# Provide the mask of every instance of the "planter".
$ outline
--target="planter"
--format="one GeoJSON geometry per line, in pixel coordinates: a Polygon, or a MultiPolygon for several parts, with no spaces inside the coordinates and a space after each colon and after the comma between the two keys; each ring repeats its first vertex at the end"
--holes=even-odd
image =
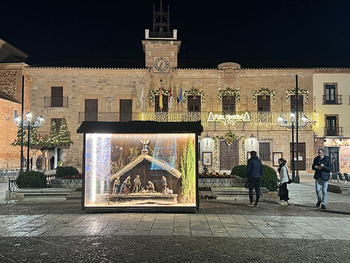
{"type": "Polygon", "coordinates": [[[67,179],[57,178],[52,180],[51,181],[50,186],[54,188],[82,188],[82,179],[67,179]]]}
{"type": "Polygon", "coordinates": [[[82,192],[78,191],[75,191],[75,189],[71,189],[65,188],[61,189],[43,188],[26,188],[22,189],[18,189],[14,192],[6,191],[6,200],[16,200],[20,202],[37,202],[41,203],[60,202],[65,202],[69,199],[81,199],[82,192]]]}
{"type": "Polygon", "coordinates": [[[232,178],[198,178],[198,186],[201,187],[244,187],[245,183],[245,179],[233,175],[232,178]]]}
{"type": "MultiPolygon", "coordinates": [[[[249,190],[245,188],[239,187],[223,188],[225,187],[218,187],[216,188],[212,188],[213,195],[216,196],[217,201],[218,200],[232,200],[241,201],[248,200],[249,198],[249,190]]],[[[264,200],[263,199],[264,194],[268,193],[270,191],[266,188],[261,186],[261,193],[260,200],[264,200]]],[[[255,195],[255,190],[254,192],[254,197],[255,195]]]]}

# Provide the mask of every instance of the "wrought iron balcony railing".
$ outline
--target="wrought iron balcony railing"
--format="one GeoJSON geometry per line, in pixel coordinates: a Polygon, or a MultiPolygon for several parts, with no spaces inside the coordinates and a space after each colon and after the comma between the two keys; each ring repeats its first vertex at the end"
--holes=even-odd
{"type": "Polygon", "coordinates": [[[138,113],[132,113],[131,116],[128,113],[127,117],[121,119],[121,115],[120,112],[79,112],[79,117],[78,121],[80,122],[87,121],[97,121],[112,122],[129,121],[138,120],[138,113]]]}
{"type": "MultiPolygon", "coordinates": [[[[279,126],[277,121],[280,116],[282,116],[286,119],[288,119],[290,113],[286,112],[248,112],[248,117],[245,112],[236,112],[236,114],[229,114],[225,115],[220,112],[212,112],[213,120],[209,119],[211,112],[139,112],[131,113],[109,112],[79,112],[79,122],[88,121],[96,121],[117,122],[143,120],[146,121],[169,122],[193,122],[202,121],[202,124],[212,122],[221,123],[225,125],[232,125],[239,122],[243,122],[258,125],[267,125],[269,126],[274,125],[279,126]]],[[[310,124],[317,122],[317,118],[313,112],[303,112],[299,114],[299,119],[305,114],[310,124]]]]}
{"type": "Polygon", "coordinates": [[[116,122],[142,120],[162,122],[194,122],[202,120],[207,120],[209,113],[207,112],[147,112],[131,113],[109,112],[79,112],[79,122],[88,121],[97,121],[116,122]]]}
{"type": "Polygon", "coordinates": [[[173,37],[173,33],[172,31],[170,32],[149,32],[149,36],[153,38],[171,38],[173,37]]]}
{"type": "Polygon", "coordinates": [[[54,107],[68,107],[68,97],[44,97],[44,106],[45,108],[54,107]]]}
{"type": "Polygon", "coordinates": [[[323,97],[322,104],[325,105],[341,105],[342,103],[342,95],[331,96],[327,95],[323,95],[322,99],[323,97]]]}
{"type": "Polygon", "coordinates": [[[343,136],[343,127],[324,127],[324,136],[343,136]]]}

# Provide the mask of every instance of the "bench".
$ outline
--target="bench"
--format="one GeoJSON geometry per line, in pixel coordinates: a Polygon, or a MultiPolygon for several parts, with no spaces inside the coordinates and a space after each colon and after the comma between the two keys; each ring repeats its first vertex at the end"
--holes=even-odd
{"type": "Polygon", "coordinates": [[[330,182],[333,182],[331,181],[336,180],[337,183],[343,182],[345,184],[349,182],[350,180],[350,175],[347,173],[343,173],[343,174],[340,172],[332,172],[331,176],[330,177],[330,182]]]}
{"type": "MultiPolygon", "coordinates": [[[[233,188],[225,188],[219,187],[221,188],[215,188],[213,187],[211,188],[213,193],[216,197],[217,200],[247,200],[247,199],[249,195],[249,190],[245,188],[237,188],[239,187],[233,188]]],[[[268,188],[262,187],[260,193],[262,199],[264,195],[264,194],[269,192],[268,188]]],[[[255,189],[254,191],[254,197],[255,195],[255,189]]]]}
{"type": "Polygon", "coordinates": [[[75,189],[63,188],[41,188],[37,189],[31,188],[33,189],[17,189],[17,190],[13,192],[7,191],[9,192],[7,195],[6,199],[11,200],[16,200],[22,202],[61,202],[66,201],[71,194],[75,191],[75,189]]]}

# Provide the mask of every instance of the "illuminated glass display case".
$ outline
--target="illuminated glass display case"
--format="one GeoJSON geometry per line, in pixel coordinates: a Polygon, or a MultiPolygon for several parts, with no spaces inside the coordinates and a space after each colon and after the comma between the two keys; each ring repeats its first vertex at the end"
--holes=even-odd
{"type": "Polygon", "coordinates": [[[204,130],[199,122],[178,122],[174,123],[146,122],[137,121],[135,122],[83,122],[77,133],[84,133],[83,176],[83,198],[82,203],[84,211],[109,211],[113,210],[120,211],[140,210],[145,211],[190,211],[195,212],[198,206],[197,172],[198,168],[197,155],[198,135],[204,130]]]}

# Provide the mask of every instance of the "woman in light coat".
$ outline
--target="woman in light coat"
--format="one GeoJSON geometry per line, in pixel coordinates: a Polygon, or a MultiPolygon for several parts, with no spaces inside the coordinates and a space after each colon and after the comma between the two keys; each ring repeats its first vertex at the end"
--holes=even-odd
{"type": "Polygon", "coordinates": [[[278,161],[279,165],[278,171],[280,179],[279,192],[280,202],[278,202],[282,205],[288,205],[289,196],[289,192],[287,188],[287,184],[289,181],[288,168],[286,164],[286,160],[282,158],[281,157],[278,161]]]}

